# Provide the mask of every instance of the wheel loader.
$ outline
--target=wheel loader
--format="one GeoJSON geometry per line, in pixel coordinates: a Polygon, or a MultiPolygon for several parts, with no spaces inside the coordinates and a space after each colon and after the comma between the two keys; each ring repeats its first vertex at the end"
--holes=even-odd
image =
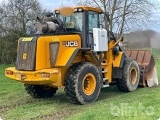
{"type": "Polygon", "coordinates": [[[156,71],[154,59],[150,52],[146,50],[133,50],[123,51],[119,45],[123,38],[117,40],[115,36],[109,31],[103,28],[100,19],[104,14],[102,9],[85,6],[76,6],[74,7],[65,7],[55,10],[54,13],[49,13],[44,16],[46,17],[40,18],[38,17],[39,22],[37,25],[37,32],[33,35],[27,37],[23,37],[18,40],[17,54],[17,58],[15,67],[10,67],[5,70],[5,75],[9,78],[24,83],[25,89],[31,96],[35,98],[39,98],[52,97],[60,87],[64,87],[65,94],[67,99],[73,103],[83,104],[95,101],[98,97],[102,88],[108,87],[113,84],[116,84],[119,90],[125,92],[131,92],[137,89],[138,86],[147,86],[151,87],[157,85],[158,85],[158,81],[156,71]]]}

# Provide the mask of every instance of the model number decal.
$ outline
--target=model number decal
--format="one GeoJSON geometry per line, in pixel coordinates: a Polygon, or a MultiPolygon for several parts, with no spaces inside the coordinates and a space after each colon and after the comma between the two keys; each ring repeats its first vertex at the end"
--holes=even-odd
{"type": "Polygon", "coordinates": [[[78,47],[78,41],[63,41],[63,46],[68,47],[78,47]]]}
{"type": "Polygon", "coordinates": [[[33,37],[26,37],[28,38],[23,38],[22,41],[26,41],[27,42],[32,41],[33,37]]]}

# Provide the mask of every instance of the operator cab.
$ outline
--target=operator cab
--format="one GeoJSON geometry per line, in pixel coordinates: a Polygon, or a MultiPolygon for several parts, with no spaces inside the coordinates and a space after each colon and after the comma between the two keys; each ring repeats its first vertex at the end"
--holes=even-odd
{"type": "Polygon", "coordinates": [[[73,13],[72,13],[69,15],[64,15],[67,14],[60,11],[62,10],[56,10],[54,11],[56,16],[56,17],[60,18],[63,22],[64,23],[64,27],[63,28],[67,31],[82,32],[84,28],[90,31],[91,33],[93,30],[93,28],[99,28],[99,14],[103,13],[102,12],[100,9],[96,8],[95,9],[90,7],[82,6],[78,6],[73,8],[73,13]]]}
{"type": "MultiPolygon", "coordinates": [[[[95,28],[97,28],[98,32],[95,30],[96,31],[98,35],[94,37],[99,37],[103,36],[105,35],[100,35],[102,30],[99,30],[98,29],[98,28],[100,29],[100,15],[102,14],[102,10],[98,8],[96,8],[85,6],[77,6],[75,7],[64,7],[60,9],[56,9],[54,12],[54,16],[50,15],[47,15],[43,22],[41,26],[42,30],[42,33],[46,33],[57,34],[59,35],[60,34],[64,35],[69,34],[79,34],[82,39],[82,48],[89,48],[94,49],[94,38],[93,32],[95,28]]],[[[103,39],[107,39],[107,34],[106,32],[105,38],[101,38],[103,39]]],[[[99,38],[97,38],[97,43],[97,44],[101,43],[98,41],[99,38]]],[[[104,30],[103,31],[104,33],[104,30]]]]}
{"type": "Polygon", "coordinates": [[[82,26],[83,16],[83,12],[82,11],[84,10],[80,9],[78,11],[76,10],[77,11],[74,10],[73,14],[72,14],[69,16],[67,16],[61,15],[59,10],[56,10],[55,13],[56,17],[60,18],[63,23],[63,27],[64,31],[78,32],[82,32],[82,26]]]}
{"type": "Polygon", "coordinates": [[[79,6],[72,8],[74,10],[68,10],[71,8],[57,10],[53,11],[55,12],[55,16],[61,19],[63,23],[63,28],[65,32],[76,33],[77,33],[81,36],[82,40],[82,47],[85,48],[89,48],[94,49],[93,36],[93,28],[100,28],[100,22],[99,18],[101,13],[102,15],[102,10],[98,8],[96,8],[85,6],[79,6]],[[66,13],[69,11],[71,13],[66,13]]]}

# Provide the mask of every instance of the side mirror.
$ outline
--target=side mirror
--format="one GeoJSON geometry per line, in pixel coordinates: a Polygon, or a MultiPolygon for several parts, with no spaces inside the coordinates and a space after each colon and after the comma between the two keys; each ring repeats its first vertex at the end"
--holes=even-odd
{"type": "Polygon", "coordinates": [[[104,25],[100,23],[100,25],[99,23],[100,28],[104,28],[104,25]]]}
{"type": "Polygon", "coordinates": [[[124,37],[122,36],[121,38],[121,42],[123,42],[124,41],[124,37]]]}
{"type": "Polygon", "coordinates": [[[42,20],[41,18],[37,16],[37,19],[41,24],[42,20]]]}
{"type": "Polygon", "coordinates": [[[46,17],[50,17],[54,15],[53,14],[52,12],[48,12],[44,14],[46,17]]]}

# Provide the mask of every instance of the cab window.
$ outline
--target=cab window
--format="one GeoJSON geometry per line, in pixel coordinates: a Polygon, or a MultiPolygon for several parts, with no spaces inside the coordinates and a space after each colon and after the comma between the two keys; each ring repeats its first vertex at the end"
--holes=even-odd
{"type": "Polygon", "coordinates": [[[66,30],[69,31],[76,31],[81,32],[82,30],[82,12],[76,12],[74,13],[70,16],[64,16],[60,15],[58,16],[63,22],[66,30]]]}
{"type": "Polygon", "coordinates": [[[98,18],[99,16],[97,12],[89,11],[88,19],[89,23],[89,31],[93,31],[93,28],[98,28],[98,22],[99,22],[98,18]]]}

